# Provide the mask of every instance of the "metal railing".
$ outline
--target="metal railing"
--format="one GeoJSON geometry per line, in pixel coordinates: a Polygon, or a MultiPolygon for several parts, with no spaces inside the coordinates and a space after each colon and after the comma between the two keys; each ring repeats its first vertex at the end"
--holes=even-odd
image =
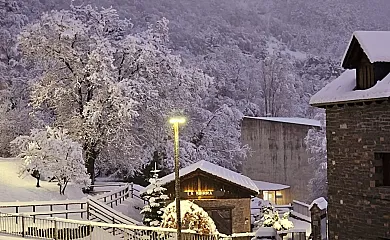
{"type": "Polygon", "coordinates": [[[142,225],[141,223],[127,216],[104,204],[104,203],[93,197],[89,197],[87,201],[87,215],[88,213],[87,219],[90,220],[105,222],[106,223],[121,224],[142,225]]]}
{"type": "Polygon", "coordinates": [[[51,216],[49,217],[58,216],[68,219],[70,214],[79,214],[80,218],[83,219],[87,218],[90,215],[87,215],[88,209],[88,204],[92,201],[95,203],[100,205],[100,201],[112,208],[120,204],[127,198],[132,198],[136,197],[141,199],[137,189],[135,189],[133,183],[122,185],[119,188],[104,194],[98,195],[88,199],[78,200],[41,201],[25,202],[0,202],[0,212],[9,213],[24,213],[35,218],[35,216],[51,216]]]}
{"type": "Polygon", "coordinates": [[[80,218],[84,218],[87,210],[87,200],[64,200],[62,201],[45,201],[23,202],[0,202],[0,212],[13,213],[23,213],[27,215],[33,216],[34,219],[36,215],[37,216],[49,216],[51,217],[55,215],[59,215],[69,219],[69,215],[74,214],[80,214],[80,218]]]}
{"type": "MultiPolygon", "coordinates": [[[[135,240],[172,240],[176,239],[176,229],[159,228],[141,226],[118,224],[110,224],[97,222],[74,220],[49,217],[45,219],[41,218],[35,218],[35,223],[32,217],[24,214],[8,214],[0,213],[0,233],[17,236],[35,238],[61,240],[81,239],[102,240],[116,239],[135,240]]],[[[184,240],[218,240],[218,235],[201,235],[189,230],[183,230],[182,236],[184,240]]]]}

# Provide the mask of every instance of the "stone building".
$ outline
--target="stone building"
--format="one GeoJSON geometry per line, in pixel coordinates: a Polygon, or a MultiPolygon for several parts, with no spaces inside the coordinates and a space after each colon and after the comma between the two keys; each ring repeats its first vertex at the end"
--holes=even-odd
{"type": "Polygon", "coordinates": [[[366,32],[360,31],[354,33],[342,61],[343,68],[347,69],[341,76],[330,83],[311,98],[310,104],[319,107],[326,109],[328,170],[328,221],[329,239],[358,240],[390,239],[390,101],[390,32],[366,32]]]}
{"type": "MultiPolygon", "coordinates": [[[[251,197],[258,195],[258,189],[254,182],[249,178],[240,174],[208,162],[206,161],[200,161],[187,167],[180,169],[180,178],[181,200],[192,200],[198,205],[208,212],[209,216],[213,219],[219,232],[226,234],[249,232],[251,231],[251,218],[250,205],[251,197]]],[[[167,189],[166,193],[172,201],[175,197],[174,173],[161,178],[161,185],[167,189]]]]}
{"type": "Polygon", "coordinates": [[[244,117],[242,122],[241,133],[242,142],[250,147],[251,151],[243,165],[242,170],[243,174],[254,180],[283,184],[291,186],[291,194],[290,199],[300,200],[304,202],[308,200],[309,192],[308,185],[309,181],[314,175],[314,170],[308,162],[308,157],[304,140],[309,129],[320,126],[320,122],[315,120],[298,118],[285,118],[263,117],[256,118],[252,117],[244,117]]]}

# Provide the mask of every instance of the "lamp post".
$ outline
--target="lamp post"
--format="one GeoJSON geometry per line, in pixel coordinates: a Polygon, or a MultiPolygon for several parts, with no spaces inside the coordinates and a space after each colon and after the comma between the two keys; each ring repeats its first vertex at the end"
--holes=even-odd
{"type": "Polygon", "coordinates": [[[169,118],[169,123],[173,125],[174,137],[174,149],[175,171],[175,190],[176,206],[177,228],[177,240],[181,240],[181,219],[180,198],[180,186],[179,165],[179,124],[183,124],[186,122],[185,118],[181,117],[175,117],[170,119],[169,118]]]}

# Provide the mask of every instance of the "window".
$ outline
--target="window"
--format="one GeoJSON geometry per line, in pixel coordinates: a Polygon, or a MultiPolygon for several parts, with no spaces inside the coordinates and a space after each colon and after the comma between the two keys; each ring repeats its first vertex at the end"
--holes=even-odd
{"type": "Polygon", "coordinates": [[[375,163],[374,161],[375,167],[375,185],[376,187],[385,186],[390,186],[390,153],[375,153],[375,163]]]}

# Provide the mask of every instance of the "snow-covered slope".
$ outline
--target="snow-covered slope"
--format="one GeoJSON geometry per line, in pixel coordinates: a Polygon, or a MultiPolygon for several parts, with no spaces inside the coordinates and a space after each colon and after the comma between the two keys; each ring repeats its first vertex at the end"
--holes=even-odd
{"type": "Polygon", "coordinates": [[[80,199],[86,196],[82,193],[81,189],[77,186],[70,184],[67,188],[64,195],[59,195],[59,188],[55,182],[40,181],[41,188],[35,188],[36,181],[34,177],[28,176],[21,178],[18,176],[18,172],[21,162],[19,159],[11,158],[0,158],[0,202],[9,202],[18,201],[22,202],[29,201],[40,201],[55,200],[76,199],[80,199]]]}

